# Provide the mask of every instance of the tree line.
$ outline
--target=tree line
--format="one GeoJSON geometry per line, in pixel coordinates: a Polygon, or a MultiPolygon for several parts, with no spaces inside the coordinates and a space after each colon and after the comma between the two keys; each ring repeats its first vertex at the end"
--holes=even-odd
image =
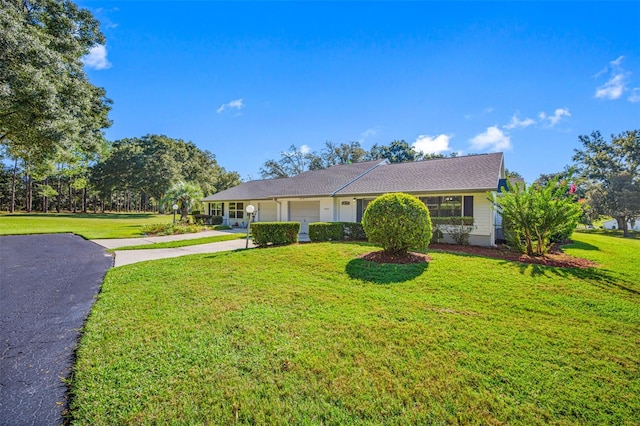
{"type": "Polygon", "coordinates": [[[18,210],[46,212],[50,210],[75,212],[102,211],[126,212],[135,211],[163,211],[165,206],[165,194],[174,186],[181,182],[197,186],[201,193],[210,194],[240,184],[239,173],[227,171],[217,163],[215,155],[208,151],[199,149],[194,143],[159,135],[148,135],[140,138],[129,138],[105,143],[99,160],[91,164],[77,156],[64,152],[44,162],[32,164],[23,158],[14,157],[11,167],[3,164],[0,170],[0,203],[3,209],[11,212],[18,210]]]}
{"type": "MultiPolygon", "coordinates": [[[[267,160],[260,169],[261,178],[274,178],[291,177],[306,171],[322,169],[335,165],[382,159],[387,159],[392,163],[418,161],[435,158],[445,158],[444,154],[427,154],[415,150],[406,140],[394,140],[388,145],[374,144],[368,151],[361,147],[360,143],[356,141],[338,144],[330,141],[325,142],[325,146],[318,152],[308,152],[293,145],[287,151],[281,152],[280,158],[267,160]]],[[[454,157],[458,154],[454,152],[449,155],[454,157]]]]}

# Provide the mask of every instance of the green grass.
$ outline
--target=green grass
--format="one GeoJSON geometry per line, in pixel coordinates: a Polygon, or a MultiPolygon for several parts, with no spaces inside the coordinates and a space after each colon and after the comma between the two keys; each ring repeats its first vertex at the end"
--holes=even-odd
{"type": "Polygon", "coordinates": [[[640,414],[640,241],[579,233],[568,252],[598,261],[600,268],[585,270],[551,268],[435,251],[428,265],[375,265],[356,258],[373,248],[364,244],[323,243],[190,256],[130,265],[110,270],[82,336],[72,383],[71,416],[75,424],[452,424],[636,424],[640,414]]]}
{"type": "Polygon", "coordinates": [[[246,235],[242,234],[237,234],[233,234],[223,235],[183,240],[172,241],[148,244],[141,245],[127,246],[117,248],[109,251],[149,249],[174,248],[197,245],[233,240],[237,239],[246,238],[246,235]]]}
{"type": "Polygon", "coordinates": [[[112,213],[106,214],[66,214],[48,213],[46,214],[12,214],[0,215],[0,235],[36,234],[57,233],[73,233],[88,239],[137,237],[142,235],[141,230],[142,225],[161,222],[171,222],[173,216],[142,213],[138,214],[116,214],[112,213]]]}

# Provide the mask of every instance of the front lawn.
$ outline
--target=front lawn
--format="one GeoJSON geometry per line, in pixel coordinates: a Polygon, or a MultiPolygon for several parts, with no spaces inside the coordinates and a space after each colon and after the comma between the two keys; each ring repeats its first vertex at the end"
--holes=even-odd
{"type": "Polygon", "coordinates": [[[125,246],[112,249],[110,251],[134,250],[149,249],[175,248],[199,245],[233,240],[238,239],[246,238],[246,234],[232,233],[225,235],[220,235],[207,237],[190,239],[163,242],[148,244],[125,246]]]}
{"type": "Polygon", "coordinates": [[[616,239],[600,235],[578,234],[568,253],[598,261],[599,269],[586,270],[554,268],[433,251],[429,265],[375,265],[355,257],[376,248],[364,244],[324,243],[199,255],[135,264],[110,270],[84,332],[72,381],[71,418],[77,424],[498,424],[635,424],[640,415],[640,241],[616,239]]]}
{"type": "Polygon", "coordinates": [[[35,234],[60,233],[73,233],[88,239],[115,238],[125,238],[142,236],[141,229],[143,225],[162,222],[171,222],[174,218],[170,215],[160,215],[148,213],[119,213],[97,214],[49,213],[41,214],[12,214],[0,215],[0,235],[35,234]]]}

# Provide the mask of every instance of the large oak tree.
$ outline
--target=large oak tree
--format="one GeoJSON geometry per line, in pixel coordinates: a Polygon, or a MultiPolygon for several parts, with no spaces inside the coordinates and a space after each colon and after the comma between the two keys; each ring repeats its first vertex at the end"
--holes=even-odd
{"type": "Polygon", "coordinates": [[[588,180],[587,200],[592,209],[600,215],[608,215],[614,217],[618,223],[618,228],[623,230],[624,237],[628,236],[628,222],[640,215],[640,130],[630,130],[617,135],[612,135],[610,142],[604,139],[599,131],[595,131],[588,135],[578,136],[584,149],[576,149],[573,159],[577,164],[584,178],[588,180]]]}

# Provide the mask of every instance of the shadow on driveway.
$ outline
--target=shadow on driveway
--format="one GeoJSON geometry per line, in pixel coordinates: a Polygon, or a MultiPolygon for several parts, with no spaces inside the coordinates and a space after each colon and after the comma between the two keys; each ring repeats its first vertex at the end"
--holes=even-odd
{"type": "Polygon", "coordinates": [[[69,377],[80,332],[100,289],[106,272],[113,264],[113,258],[103,247],[72,234],[53,234],[49,235],[5,236],[0,238],[0,425],[54,425],[63,423],[62,413],[68,408],[67,388],[63,380],[69,377]]]}

